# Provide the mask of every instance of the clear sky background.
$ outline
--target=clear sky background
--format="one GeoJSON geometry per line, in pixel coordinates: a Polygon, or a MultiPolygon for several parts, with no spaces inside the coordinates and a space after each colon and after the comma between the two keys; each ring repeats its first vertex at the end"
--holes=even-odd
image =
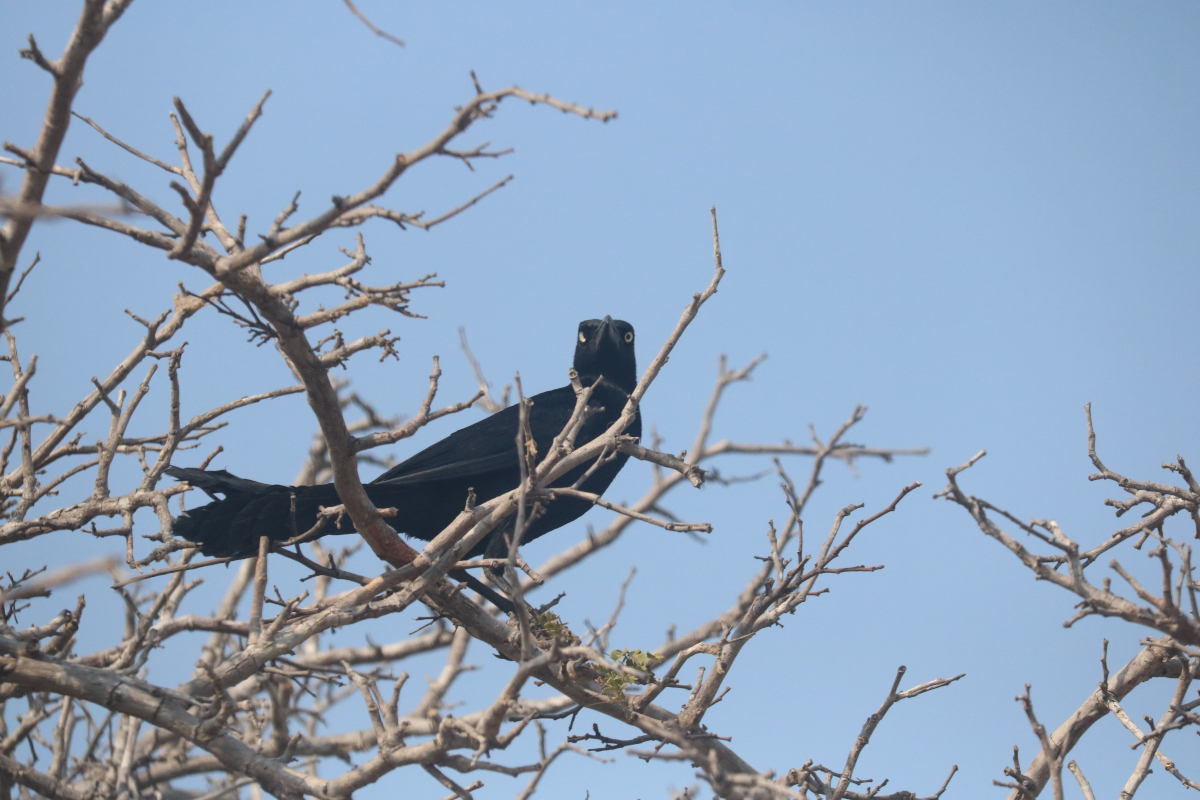
{"type": "MultiPolygon", "coordinates": [[[[473,93],[469,70],[489,89],[512,84],[621,114],[606,125],[511,101],[459,142],[516,148],[515,155],[468,170],[449,159],[413,170],[385,198],[390,207],[439,214],[512,172],[517,179],[466,214],[426,234],[376,221],[364,229],[375,285],[436,272],[448,285],[413,296],[421,321],[374,313],[344,328],[349,335],[389,328],[402,336],[399,364],[357,360],[346,375],[387,413],[412,413],[425,389],[432,355],[442,355],[444,401],[466,398],[475,388],[455,331],[464,325],[491,381],[505,384],[518,369],[529,392],[564,384],[578,320],[610,314],[637,326],[643,366],[712,273],[709,206],[718,206],[727,275],[643,405],[671,451],[689,447],[722,352],[737,366],[767,351],[754,382],[731,388],[713,435],[743,441],[807,440],[809,423],[826,436],[861,403],[871,410],[850,439],[876,446],[933,448],[929,456],[848,470],[835,463],[806,516],[811,531],[825,532],[835,510],[856,501],[876,511],[913,479],[925,484],[851,549],[850,560],[888,568],[831,580],[832,590],[746,648],[707,723],[757,768],[783,771],[811,759],[839,769],[865,718],[880,705],[898,665],[909,666],[905,685],[965,672],[962,682],[895,707],[860,760],[859,774],[928,795],[959,764],[949,797],[1002,797],[992,785],[1019,743],[1026,764],[1038,749],[1015,697],[1030,682],[1039,718],[1053,729],[1097,686],[1102,638],[1116,669],[1149,631],[1092,618],[1066,630],[1073,596],[1040,584],[958,507],[929,497],[945,485],[944,470],[986,447],[990,454],[961,480],[968,490],[1025,517],[1052,518],[1087,547],[1123,526],[1101,503],[1115,487],[1089,483],[1083,404],[1092,402],[1102,458],[1115,470],[1153,480],[1177,453],[1200,461],[1198,276],[1200,191],[1200,7],[1193,3],[688,3],[358,4],[375,22],[407,41],[404,50],[373,36],[336,1],[320,3],[135,3],[91,60],[75,108],[142,150],[172,161],[171,96],[181,96],[202,127],[223,144],[266,88],[275,93],[215,192],[226,219],[249,213],[251,233],[262,232],[299,189],[303,216],[377,178],[395,154],[427,141],[473,93]]],[[[24,252],[43,256],[14,305],[23,353],[39,353],[34,406],[61,415],[129,350],[141,330],[121,309],[149,318],[169,308],[175,285],[208,286],[201,272],[106,233],[61,223],[38,225],[24,252]]],[[[606,620],[630,566],[638,567],[614,646],[647,648],[726,609],[764,554],[767,520],[787,517],[776,480],[674,494],[668,504],[681,518],[714,522],[707,545],[643,525],[550,588],[570,592],[560,608],[573,626],[606,620]]],[[[48,97],[48,78],[16,53],[29,31],[56,58],[79,12],[76,2],[0,2],[0,138],[31,147],[48,97]]],[[[185,329],[184,415],[291,381],[275,351],[253,347],[226,319],[203,313],[185,329]]],[[[316,426],[299,396],[234,416],[216,466],[273,483],[290,481],[316,426]]],[[[546,798],[654,798],[695,782],[687,766],[646,764],[617,752],[611,767],[565,756],[542,783],[546,798]]],[[[179,205],[165,178],[74,122],[62,153],[132,184],[170,209],[179,205]]],[[[1108,717],[1072,753],[1101,794],[1113,797],[1137,761],[1124,728],[1108,717]]],[[[4,550],[5,569],[122,548],[73,531],[4,550]]],[[[335,232],[268,271],[278,278],[342,265],[353,233],[335,232]]],[[[505,679],[483,647],[470,656],[495,676],[465,676],[452,699],[473,710],[505,679]]],[[[445,794],[405,772],[359,794],[365,798],[445,794]]],[[[1200,752],[1190,732],[1167,738],[1164,749],[1194,781],[1200,778],[1200,752]]],[[[1146,686],[1125,702],[1131,716],[1161,715],[1173,685],[1146,686]]],[[[534,565],[585,535],[582,520],[528,548],[534,565]]],[[[649,470],[632,463],[609,494],[616,501],[641,495],[649,470]]],[[[471,410],[394,449],[400,458],[481,414],[471,410]]],[[[1183,787],[1156,767],[1142,794],[1184,798],[1183,787]]],[[[510,797],[525,783],[486,775],[482,798],[510,797]]],[[[101,195],[58,181],[49,202],[81,202],[101,195]]],[[[717,465],[727,474],[753,474],[770,462],[742,456],[717,465]]],[[[618,723],[583,713],[576,726],[628,736],[618,723]]],[[[166,399],[154,394],[141,425],[161,429],[166,399]]],[[[1148,575],[1145,555],[1121,550],[1122,564],[1148,575]]],[[[154,675],[187,674],[164,653],[154,675]]],[[[84,586],[97,609],[106,590],[100,579],[84,586]]],[[[432,660],[408,666],[416,678],[439,669],[432,660]]],[[[13,192],[21,176],[5,166],[3,188],[13,192]]],[[[794,458],[787,466],[799,480],[810,462],[794,458]]],[[[566,737],[566,722],[550,724],[550,741],[566,737]]],[[[210,577],[212,604],[226,578],[210,577]]]]}

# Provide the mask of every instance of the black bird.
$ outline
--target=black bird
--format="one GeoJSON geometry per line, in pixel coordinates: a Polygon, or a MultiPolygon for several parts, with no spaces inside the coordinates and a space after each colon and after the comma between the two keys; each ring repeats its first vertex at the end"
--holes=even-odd
{"type": "MultiPolygon", "coordinates": [[[[424,541],[430,541],[463,510],[471,489],[480,504],[518,487],[521,478],[516,442],[520,411],[515,405],[459,430],[392,468],[364,487],[377,508],[396,507],[399,514],[388,521],[397,531],[424,541]]],[[[176,520],[175,535],[200,544],[202,554],[214,557],[246,557],[257,554],[260,536],[283,542],[315,526],[319,506],[336,506],[340,501],[333,485],[291,487],[246,480],[222,470],[210,471],[169,467],[167,473],[221,499],[185,512],[176,520]]],[[[587,417],[576,439],[577,448],[597,438],[618,419],[637,383],[633,328],[628,322],[608,318],[580,322],[573,365],[583,386],[594,386],[587,417]]],[[[575,390],[569,385],[533,396],[528,422],[538,455],[544,456],[570,419],[576,403],[575,390]]],[[[554,499],[527,527],[522,541],[531,541],[582,516],[593,504],[577,498],[561,497],[554,499]]],[[[467,558],[507,556],[506,537],[515,529],[515,514],[499,525],[467,554],[467,558]]],[[[597,467],[579,489],[602,495],[629,457],[619,454],[597,467]]],[[[502,610],[512,611],[512,605],[465,572],[451,573],[485,595],[502,610]]],[[[552,487],[571,487],[594,463],[594,459],[574,468],[552,483],[552,487]]],[[[327,533],[354,533],[348,518],[327,524],[327,533]]],[[[640,410],[624,433],[641,438],[640,410]]]]}

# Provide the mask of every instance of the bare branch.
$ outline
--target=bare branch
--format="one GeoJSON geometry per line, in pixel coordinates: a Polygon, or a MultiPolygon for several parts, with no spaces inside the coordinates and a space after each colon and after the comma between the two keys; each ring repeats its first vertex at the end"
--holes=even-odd
{"type": "MultiPolygon", "coordinates": [[[[71,107],[77,91],[82,84],[81,77],[88,57],[103,39],[108,29],[120,16],[130,0],[106,4],[101,0],[86,0],[78,23],[60,59],[52,64],[40,53],[31,35],[29,49],[21,52],[52,75],[54,84],[40,135],[29,159],[36,168],[27,170],[15,200],[25,206],[40,205],[49,179],[53,172],[58,153],[69,126],[71,107]]],[[[34,221],[31,217],[10,217],[0,232],[0,329],[4,326],[4,307],[2,303],[8,296],[10,279],[16,268],[22,247],[34,221]]]]}
{"type": "Polygon", "coordinates": [[[374,25],[350,0],[344,0],[346,5],[354,15],[368,27],[375,34],[401,47],[404,47],[404,42],[398,38],[383,30],[374,25]]]}

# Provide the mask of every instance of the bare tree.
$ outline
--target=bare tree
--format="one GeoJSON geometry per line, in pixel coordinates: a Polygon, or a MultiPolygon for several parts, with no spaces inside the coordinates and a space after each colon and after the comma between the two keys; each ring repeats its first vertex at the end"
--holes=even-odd
{"type": "MultiPolygon", "coordinates": [[[[0,797],[230,797],[262,790],[281,797],[344,798],[400,769],[430,775],[453,797],[468,798],[493,774],[528,777],[519,797],[534,795],[547,768],[558,759],[623,750],[641,759],[685,762],[716,795],[727,798],[911,798],[918,795],[855,776],[858,760],[891,706],[962,678],[935,678],[904,689],[902,666],[840,764],[756,765],[704,722],[709,709],[726,699],[728,677],[744,647],[776,647],[786,633],[772,632],[840,574],[880,569],[848,559],[848,549],[920,484],[898,488],[893,502],[850,522],[862,505],[845,505],[822,537],[805,540],[804,513],[830,463],[922,453],[849,444],[845,438],[866,412],[860,406],[833,434],[802,445],[714,440],[718,409],[728,387],[750,378],[762,358],[731,370],[723,359],[691,448],[675,456],[623,434],[672,351],[725,276],[714,208],[712,280],[690,299],[611,430],[576,448],[570,424],[548,453],[538,453],[519,489],[467,509],[419,553],[398,536],[364,492],[358,470],[376,451],[482,399],[488,411],[505,407],[490,395],[479,364],[463,346],[481,386],[477,395],[435,408],[441,365],[434,359],[424,402],[405,423],[331,377],[363,352],[394,356],[397,339],[387,330],[351,341],[333,326],[379,309],[411,316],[415,291],[442,285],[432,275],[376,286],[362,280],[371,263],[362,235],[327,272],[268,280],[262,269],[336,228],[356,228],[374,218],[427,229],[461,213],[506,183],[506,179],[434,218],[376,204],[416,164],[441,158],[468,163],[505,152],[457,144],[463,134],[513,98],[601,122],[616,116],[516,87],[475,91],[428,142],[381,165],[378,179],[301,220],[298,197],[264,231],[248,236],[246,216],[216,206],[214,188],[261,114],[267,91],[228,142],[218,143],[177,97],[171,115],[178,158],[166,163],[136,150],[97,120],[79,117],[117,147],[165,172],[181,212],[81,161],[61,167],[59,153],[86,60],[130,2],[87,0],[63,57],[51,62],[31,39],[25,55],[55,80],[41,135],[32,150],[9,144],[2,162],[24,173],[19,193],[0,207],[7,219],[0,236],[0,316],[10,315],[25,238],[41,217],[52,216],[104,229],[196,269],[211,285],[174,294],[161,316],[137,320],[146,330],[127,355],[64,415],[33,406],[29,397],[38,359],[19,350],[19,325],[4,325],[13,380],[0,408],[1,546],[42,536],[109,536],[123,543],[123,559],[48,565],[7,563],[0,601],[0,797]],[[553,578],[613,543],[636,522],[694,534],[709,529],[704,522],[682,522],[664,508],[667,496],[720,478],[712,462],[732,452],[773,456],[787,520],[778,527],[765,519],[759,548],[746,553],[746,583],[721,614],[648,650],[610,649],[610,636],[624,610],[622,599],[605,626],[578,633],[551,611],[556,600],[529,605],[553,578]],[[342,503],[323,515],[347,514],[381,563],[376,574],[355,575],[324,539],[293,550],[263,541],[258,556],[239,564],[215,613],[190,609],[198,569],[213,564],[175,536],[171,501],[184,502],[185,485],[160,486],[164,469],[181,453],[205,466],[217,455],[206,438],[242,408],[302,392],[318,428],[297,483],[334,482],[342,503]],[[533,569],[515,548],[507,564],[525,572],[516,615],[505,621],[444,577],[450,569],[486,566],[461,559],[494,525],[547,496],[550,482],[584,461],[620,451],[654,465],[644,495],[627,506],[589,497],[615,514],[608,525],[533,569]],[[186,420],[181,415],[182,328],[198,313],[219,314],[245,330],[252,342],[274,344],[298,383],[236,398],[186,420]],[[95,571],[109,571],[126,614],[124,630],[106,646],[84,652],[79,635],[88,599],[58,613],[45,599],[56,589],[95,571]],[[451,713],[448,699],[474,644],[504,657],[487,660],[505,684],[489,701],[451,713]],[[402,612],[417,603],[431,609],[427,627],[384,643],[334,644],[329,634],[402,612]],[[188,681],[170,684],[162,676],[167,642],[194,630],[207,633],[188,681]],[[113,205],[45,206],[41,198],[54,177],[99,187],[114,197],[113,205]],[[162,365],[169,390],[165,429],[148,437],[129,433],[162,365]],[[445,655],[441,673],[423,692],[408,688],[404,660],[431,653],[445,655]],[[296,560],[311,574],[309,586],[270,591],[269,565],[296,560]],[[107,438],[85,444],[81,425],[107,418],[107,438]],[[112,470],[122,460],[137,464],[137,485],[123,486],[112,470]],[[808,459],[807,479],[794,484],[781,458],[808,459]],[[551,720],[570,720],[566,740],[550,744],[551,720]],[[331,723],[334,708],[353,709],[354,727],[331,723]],[[517,742],[529,742],[533,761],[504,755],[517,742]],[[664,694],[683,699],[678,712],[658,704],[664,694]],[[533,682],[554,690],[548,698],[530,699],[533,682]]],[[[1165,735],[1196,721],[1195,703],[1183,699],[1196,668],[1198,625],[1189,548],[1164,536],[1162,521],[1185,510],[1196,520],[1198,487],[1181,459],[1173,467],[1189,488],[1132,481],[1104,468],[1091,449],[1098,470],[1133,495],[1118,511],[1148,502],[1155,511],[1106,545],[1083,552],[1051,522],[1024,522],[958,490],[956,469],[946,493],[1041,577],[1081,595],[1081,614],[1116,615],[1162,633],[1122,671],[1104,675],[1099,692],[1053,735],[1037,723],[1028,691],[1022,699],[1043,751],[1027,769],[1009,768],[1015,795],[1036,796],[1048,782],[1061,797],[1063,758],[1095,718],[1112,711],[1135,731],[1145,755],[1124,796],[1132,796],[1154,758],[1174,769],[1160,747],[1165,735]],[[1163,572],[1162,596],[1149,593],[1117,566],[1142,605],[1087,582],[1084,572],[1107,548],[1153,539],[1163,572]],[[1145,732],[1120,711],[1120,701],[1134,686],[1160,674],[1178,679],[1178,694],[1162,719],[1145,732]],[[997,514],[1056,550],[1035,557],[994,524],[997,514]]],[[[938,764],[923,797],[941,798],[956,767],[938,764]]],[[[373,32],[398,42],[347,4],[373,32]]],[[[739,714],[770,713],[742,705],[739,714]]],[[[1067,765],[1086,788],[1079,765],[1067,765]]]]}
{"type": "MultiPolygon", "coordinates": [[[[1036,717],[1028,685],[1019,700],[1041,747],[1033,761],[1023,769],[1015,746],[1012,766],[1002,770],[1010,780],[995,783],[1011,788],[1010,800],[1037,796],[1050,783],[1056,799],[1064,797],[1062,772],[1065,758],[1091,726],[1110,713],[1134,736],[1132,746],[1141,748],[1141,757],[1118,796],[1132,799],[1156,761],[1185,787],[1200,790],[1200,785],[1186,777],[1164,752],[1163,741],[1169,733],[1200,723],[1200,699],[1185,700],[1200,665],[1200,612],[1189,544],[1165,534],[1167,521],[1186,515],[1192,537],[1200,539],[1200,486],[1181,455],[1163,468],[1180,476],[1186,487],[1129,478],[1108,468],[1098,455],[1090,404],[1086,409],[1089,456],[1096,470],[1089,480],[1113,482],[1128,495],[1125,499],[1104,501],[1119,517],[1140,506],[1148,507],[1138,521],[1113,533],[1086,550],[1050,519],[1025,519],[962,491],[958,476],[986,454],[983,450],[963,465],[947,470],[949,485],[940,495],[966,509],[984,533],[999,542],[1038,577],[1079,596],[1078,612],[1064,623],[1067,627],[1089,616],[1116,617],[1162,634],[1144,639],[1142,651],[1112,675],[1107,662],[1108,640],[1103,642],[1098,688],[1050,735],[1036,717]],[[1138,551],[1151,542],[1149,554],[1161,576],[1157,590],[1145,588],[1115,557],[1107,565],[1128,588],[1124,594],[1113,589],[1111,577],[1105,575],[1097,586],[1094,578],[1097,560],[1123,544],[1138,551]],[[1139,685],[1159,676],[1176,680],[1175,694],[1157,722],[1146,716],[1146,731],[1122,709],[1121,701],[1139,685]],[[1009,524],[1044,548],[1043,554],[1034,553],[1004,527],[1009,524]]],[[[1088,799],[1094,796],[1081,766],[1074,761],[1065,763],[1088,799]]]]}

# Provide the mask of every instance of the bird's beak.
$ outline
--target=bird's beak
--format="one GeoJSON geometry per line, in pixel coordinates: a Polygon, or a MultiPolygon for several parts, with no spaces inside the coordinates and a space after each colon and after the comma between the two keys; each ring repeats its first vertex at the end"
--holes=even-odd
{"type": "Polygon", "coordinates": [[[607,315],[602,322],[602,336],[606,336],[616,345],[620,345],[620,337],[610,315],[607,315]]]}

